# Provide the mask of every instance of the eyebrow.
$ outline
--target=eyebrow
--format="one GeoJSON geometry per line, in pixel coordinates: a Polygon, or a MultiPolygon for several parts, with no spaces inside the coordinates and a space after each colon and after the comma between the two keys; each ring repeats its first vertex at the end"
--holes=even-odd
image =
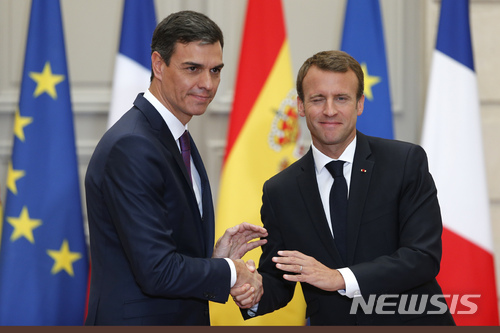
{"type": "Polygon", "coordinates": [[[318,94],[314,94],[309,96],[309,98],[323,97],[324,95],[319,93],[318,94]]]}
{"type": "MultiPolygon", "coordinates": [[[[183,65],[192,66],[201,68],[205,67],[203,65],[195,62],[188,61],[181,64],[183,65]]],[[[224,67],[224,63],[222,63],[218,65],[211,68],[215,68],[222,69],[224,67]]]]}

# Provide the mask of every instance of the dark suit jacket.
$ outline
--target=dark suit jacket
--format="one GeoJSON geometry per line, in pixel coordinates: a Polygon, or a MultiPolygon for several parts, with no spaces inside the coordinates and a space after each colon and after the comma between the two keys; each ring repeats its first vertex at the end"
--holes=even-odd
{"type": "MultiPolygon", "coordinates": [[[[268,242],[263,248],[259,270],[263,276],[264,294],[259,304],[257,315],[270,312],[286,305],[293,296],[294,284],[282,279],[283,272],[277,269],[271,259],[280,250],[297,250],[316,259],[323,264],[334,269],[348,266],[356,277],[366,303],[369,295],[405,294],[430,296],[443,293],[435,279],[440,267],[442,222],[434,183],[428,171],[426,155],[422,148],[412,144],[366,136],[358,131],[356,149],[353,164],[348,205],[347,262],[343,263],[335,247],[318,191],[313,156],[311,150],[300,160],[266,182],[263,191],[262,220],[269,233],[268,242]]],[[[350,315],[352,299],[334,292],[326,292],[304,282],[302,286],[307,306],[307,315],[312,325],[355,325],[454,324],[448,310],[443,315],[426,315],[426,311],[421,315],[398,314],[396,307],[386,307],[382,310],[396,310],[394,315],[365,314],[359,307],[356,314],[350,315]]],[[[426,310],[441,310],[426,303],[426,310]]],[[[392,298],[386,303],[395,303],[396,299],[392,298]]]]}
{"type": "Polygon", "coordinates": [[[208,301],[225,302],[229,296],[230,270],[224,259],[211,259],[214,242],[214,214],[209,182],[200,156],[193,141],[191,145],[193,159],[201,178],[203,198],[203,218],[200,214],[193,189],[176,142],[160,114],[140,93],[132,108],[105,134],[97,146],[88,166],[85,182],[90,235],[92,271],[87,324],[92,325],[209,325],[208,301]]]}

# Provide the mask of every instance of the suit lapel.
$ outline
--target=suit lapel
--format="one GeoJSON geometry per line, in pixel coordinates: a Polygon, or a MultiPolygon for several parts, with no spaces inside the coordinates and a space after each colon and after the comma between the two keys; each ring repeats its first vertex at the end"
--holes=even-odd
{"type": "Polygon", "coordinates": [[[312,150],[309,150],[302,160],[301,166],[303,171],[297,178],[299,189],[311,220],[311,222],[315,229],[321,242],[331,256],[337,263],[339,267],[343,266],[341,257],[335,246],[330,228],[329,228],[324,209],[318,189],[313,157],[312,150]]]}
{"type": "Polygon", "coordinates": [[[203,216],[201,217],[204,234],[206,256],[211,257],[213,251],[214,239],[214,215],[213,204],[210,185],[208,177],[202,159],[196,146],[190,134],[191,144],[191,153],[194,164],[200,176],[201,184],[202,203],[203,211],[203,216]]]}
{"type": "MultiPolygon", "coordinates": [[[[134,104],[146,117],[152,129],[158,133],[158,138],[161,143],[170,151],[176,163],[180,169],[185,179],[188,184],[192,184],[184,164],[183,160],[176,142],[170,130],[166,124],[164,120],[158,111],[144,98],[142,93],[139,94],[134,102],[134,104]]],[[[194,197],[194,191],[192,191],[193,195],[194,197]]]]}
{"type": "Polygon", "coordinates": [[[348,205],[348,211],[347,244],[348,248],[347,252],[348,258],[348,264],[352,264],[354,257],[362,215],[367,197],[368,190],[375,162],[368,159],[371,155],[371,150],[366,136],[358,131],[357,134],[357,140],[351,176],[348,205]]]}
{"type": "MultiPolygon", "coordinates": [[[[158,139],[166,148],[170,153],[182,174],[185,181],[186,188],[190,191],[193,204],[192,205],[196,210],[200,223],[204,218],[200,215],[192,183],[188,173],[176,142],[170,130],[159,113],[143,96],[143,94],[139,94],[134,103],[139,110],[145,115],[152,129],[158,133],[158,139]]],[[[200,227],[196,228],[199,238],[202,242],[203,247],[208,257],[212,255],[214,240],[214,217],[212,200],[210,187],[207,175],[197,148],[190,134],[191,148],[191,154],[195,165],[200,175],[202,190],[202,200],[204,216],[207,216],[206,223],[201,223],[200,227]]]]}

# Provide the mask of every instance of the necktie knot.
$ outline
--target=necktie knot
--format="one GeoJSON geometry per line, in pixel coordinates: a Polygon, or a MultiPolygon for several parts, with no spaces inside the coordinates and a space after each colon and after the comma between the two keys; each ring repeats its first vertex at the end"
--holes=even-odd
{"type": "Polygon", "coordinates": [[[343,177],[343,166],[345,162],[340,160],[336,160],[338,161],[332,161],[327,164],[325,166],[329,172],[330,172],[333,177],[334,178],[339,177],[343,177]]]}

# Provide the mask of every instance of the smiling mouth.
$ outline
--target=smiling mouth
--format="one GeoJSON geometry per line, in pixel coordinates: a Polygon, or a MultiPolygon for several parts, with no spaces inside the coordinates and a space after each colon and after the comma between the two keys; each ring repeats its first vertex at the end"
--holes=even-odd
{"type": "Polygon", "coordinates": [[[209,100],[213,97],[209,96],[201,95],[192,94],[191,96],[197,99],[204,100],[209,100]]]}
{"type": "Polygon", "coordinates": [[[342,123],[337,121],[324,121],[322,122],[319,123],[326,126],[337,126],[342,125],[342,123]]]}

